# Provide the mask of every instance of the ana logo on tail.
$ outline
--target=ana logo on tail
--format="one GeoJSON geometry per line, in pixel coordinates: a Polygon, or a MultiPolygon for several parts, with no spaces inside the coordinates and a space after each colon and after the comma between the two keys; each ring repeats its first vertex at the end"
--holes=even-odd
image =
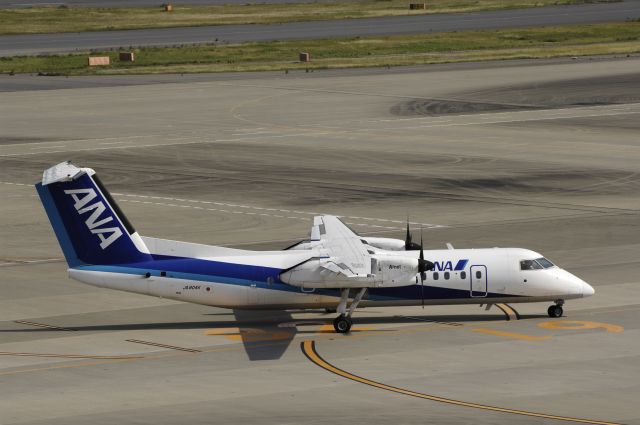
{"type": "Polygon", "coordinates": [[[74,206],[77,212],[81,215],[93,210],[92,214],[84,221],[91,233],[96,234],[100,240],[100,247],[104,250],[123,235],[122,230],[118,227],[100,227],[113,221],[113,218],[110,214],[100,220],[101,215],[105,212],[106,208],[103,202],[99,201],[87,206],[97,195],[94,189],[90,188],[82,189],[65,190],[64,193],[71,196],[75,202],[74,206]]]}

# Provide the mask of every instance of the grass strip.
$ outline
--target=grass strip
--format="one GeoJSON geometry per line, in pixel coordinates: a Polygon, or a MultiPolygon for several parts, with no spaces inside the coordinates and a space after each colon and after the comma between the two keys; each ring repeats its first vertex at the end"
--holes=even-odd
{"type": "Polygon", "coordinates": [[[621,0],[445,0],[429,1],[425,10],[409,10],[409,3],[427,0],[324,0],[308,3],[223,5],[207,6],[174,6],[172,12],[165,12],[162,7],[112,8],[36,7],[9,9],[0,9],[0,34],[50,33],[176,27],[209,25],[275,23],[372,17],[489,10],[535,7],[554,5],[611,2],[621,0]]]}
{"type": "Polygon", "coordinates": [[[579,25],[522,29],[458,32],[380,37],[249,43],[233,45],[202,45],[162,48],[144,48],[135,50],[136,62],[118,62],[118,52],[99,52],[94,54],[111,56],[111,66],[87,67],[87,54],[73,54],[57,56],[29,56],[0,58],[0,72],[61,74],[59,75],[177,73],[280,70],[390,66],[467,61],[613,54],[626,54],[640,52],[640,21],[611,24],[579,25]],[[311,54],[311,62],[303,63],[296,61],[301,50],[311,54]]]}

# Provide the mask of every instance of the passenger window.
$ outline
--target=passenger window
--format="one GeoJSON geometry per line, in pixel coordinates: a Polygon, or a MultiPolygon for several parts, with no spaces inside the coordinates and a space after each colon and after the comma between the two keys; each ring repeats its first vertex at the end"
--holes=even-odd
{"type": "Polygon", "coordinates": [[[461,279],[466,279],[466,272],[464,271],[463,270],[460,274],[461,279]]]}
{"type": "Polygon", "coordinates": [[[480,279],[482,276],[482,272],[480,271],[476,271],[476,278],[480,279]]]}
{"type": "Polygon", "coordinates": [[[539,263],[534,260],[521,260],[520,263],[521,270],[531,270],[542,269],[542,267],[539,263]]]}
{"type": "Polygon", "coordinates": [[[439,274],[438,272],[434,272],[433,274],[433,278],[434,280],[438,280],[439,278],[439,274]]]}
{"type": "Polygon", "coordinates": [[[444,275],[444,279],[447,280],[450,278],[450,274],[449,272],[445,272],[444,275]]]}

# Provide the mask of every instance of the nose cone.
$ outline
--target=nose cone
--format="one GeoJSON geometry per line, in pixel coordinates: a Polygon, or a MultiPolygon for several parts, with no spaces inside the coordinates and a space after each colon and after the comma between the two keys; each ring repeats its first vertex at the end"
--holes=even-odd
{"type": "Polygon", "coordinates": [[[583,297],[588,297],[594,295],[595,291],[593,287],[587,283],[583,281],[582,284],[582,293],[583,297]]]}
{"type": "Polygon", "coordinates": [[[587,283],[578,277],[564,270],[560,269],[555,271],[556,276],[565,293],[565,297],[570,298],[578,298],[591,296],[595,293],[594,289],[587,283]]]}

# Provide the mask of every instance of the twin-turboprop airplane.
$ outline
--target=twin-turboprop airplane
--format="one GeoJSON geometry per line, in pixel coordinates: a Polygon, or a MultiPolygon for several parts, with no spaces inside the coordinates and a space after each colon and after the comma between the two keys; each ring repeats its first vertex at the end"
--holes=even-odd
{"type": "Polygon", "coordinates": [[[360,236],[334,215],[315,216],[309,239],[281,251],[250,251],[139,236],[91,168],[79,168],[66,162],[47,169],[36,187],[69,266],[68,273],[71,278],[91,285],[213,306],[238,309],[283,309],[316,308],[335,309],[339,315],[333,322],[338,333],[348,333],[352,325],[352,315],[358,306],[410,306],[414,305],[518,303],[552,301],[547,313],[552,317],[562,316],[564,300],[592,296],[595,290],[584,281],[555,265],[536,252],[518,248],[463,249],[427,250],[412,242],[408,227],[406,240],[360,236]]]}

